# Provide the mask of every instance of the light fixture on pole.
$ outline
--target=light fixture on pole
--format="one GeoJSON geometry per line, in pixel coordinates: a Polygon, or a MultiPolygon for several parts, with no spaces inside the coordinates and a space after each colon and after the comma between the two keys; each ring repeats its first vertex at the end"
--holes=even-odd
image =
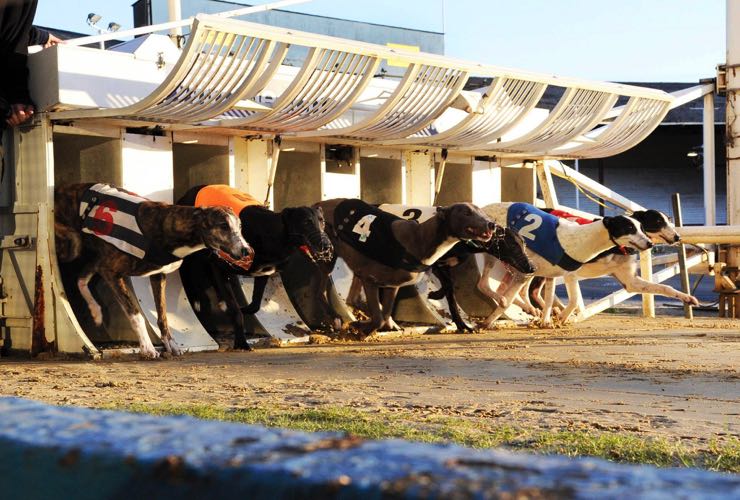
{"type": "MultiPolygon", "coordinates": [[[[115,22],[109,22],[107,29],[98,27],[97,24],[102,19],[101,15],[94,13],[89,13],[85,22],[99,34],[111,33],[120,30],[121,25],[115,22]]],[[[105,49],[104,41],[99,41],[99,47],[102,51],[105,49]]]]}

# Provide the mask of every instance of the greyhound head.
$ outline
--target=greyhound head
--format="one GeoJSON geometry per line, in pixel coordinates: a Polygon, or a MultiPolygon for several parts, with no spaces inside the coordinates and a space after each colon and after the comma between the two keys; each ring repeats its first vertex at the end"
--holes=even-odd
{"type": "Polygon", "coordinates": [[[535,266],[526,254],[524,240],[518,233],[508,228],[495,224],[494,234],[489,243],[485,245],[487,253],[512,266],[518,271],[524,274],[532,274],[536,270],[535,266]]]}
{"type": "Polygon", "coordinates": [[[481,209],[470,203],[457,203],[446,207],[442,207],[438,209],[437,214],[445,223],[450,235],[460,239],[487,242],[492,238],[495,223],[483,213],[481,209]]]}
{"type": "Polygon", "coordinates": [[[334,251],[333,246],[325,231],[325,223],[323,211],[320,207],[313,208],[309,207],[297,207],[295,208],[287,208],[282,211],[282,219],[289,237],[290,244],[295,246],[301,251],[313,262],[330,262],[333,258],[334,251]]]}
{"type": "Polygon", "coordinates": [[[613,217],[604,217],[602,221],[609,234],[611,240],[618,246],[628,246],[642,251],[651,248],[653,244],[649,236],[644,233],[639,222],[631,217],[621,215],[613,217]]]}
{"type": "Polygon", "coordinates": [[[237,266],[248,269],[254,257],[254,251],[245,240],[242,235],[240,220],[230,208],[220,207],[195,208],[194,214],[196,231],[206,247],[216,252],[220,257],[237,266]]]}
{"type": "Polygon", "coordinates": [[[660,243],[673,244],[680,241],[680,236],[666,214],[656,210],[651,209],[643,211],[638,211],[631,214],[631,217],[640,222],[645,233],[651,238],[654,243],[660,243]]]}

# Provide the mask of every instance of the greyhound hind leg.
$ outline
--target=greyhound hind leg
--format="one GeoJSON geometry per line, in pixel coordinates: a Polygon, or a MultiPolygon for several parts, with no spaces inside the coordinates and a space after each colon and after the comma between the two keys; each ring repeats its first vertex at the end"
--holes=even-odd
{"type": "Polygon", "coordinates": [[[77,280],[77,285],[80,292],[87,304],[95,325],[99,327],[102,326],[103,320],[103,316],[101,307],[92,294],[88,286],[91,279],[97,272],[98,261],[92,261],[83,267],[83,269],[77,280]]]}
{"type": "Polygon", "coordinates": [[[383,323],[380,328],[381,330],[388,331],[399,331],[403,329],[397,324],[396,324],[392,317],[392,313],[398,291],[398,287],[391,287],[381,289],[382,303],[381,302],[382,309],[383,323]]]}
{"type": "Polygon", "coordinates": [[[143,315],[138,308],[137,300],[125,281],[123,277],[115,277],[105,274],[101,274],[104,280],[108,283],[115,298],[123,308],[130,322],[132,328],[136,333],[139,341],[140,351],[140,355],[145,358],[153,359],[159,357],[159,354],[152,343],[148,333],[143,315]]]}

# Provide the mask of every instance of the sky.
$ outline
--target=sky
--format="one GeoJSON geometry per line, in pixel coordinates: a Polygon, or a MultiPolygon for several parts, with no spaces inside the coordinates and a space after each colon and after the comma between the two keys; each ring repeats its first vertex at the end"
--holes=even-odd
{"type": "MultiPolygon", "coordinates": [[[[600,80],[641,82],[654,81],[692,82],[715,76],[715,66],[725,60],[725,0],[396,0],[314,0],[309,3],[291,7],[287,10],[440,32],[444,30],[446,52],[448,56],[494,65],[567,76],[600,80]]],[[[114,20],[124,29],[133,27],[132,0],[76,0],[72,2],[53,0],[40,0],[35,24],[94,34],[84,22],[89,12],[103,15],[102,26],[114,20]]],[[[262,3],[236,0],[238,4],[262,3]]]]}

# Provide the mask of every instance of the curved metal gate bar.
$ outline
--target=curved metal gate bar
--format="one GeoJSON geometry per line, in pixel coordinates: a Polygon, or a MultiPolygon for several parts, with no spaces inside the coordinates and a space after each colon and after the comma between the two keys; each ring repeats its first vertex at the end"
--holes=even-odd
{"type": "Polygon", "coordinates": [[[620,115],[611,123],[600,127],[577,142],[587,143],[579,146],[571,147],[565,146],[553,152],[555,156],[560,156],[578,158],[610,156],[623,152],[640,142],[658,126],[670,107],[670,103],[663,101],[636,97],[632,97],[629,101],[620,115]],[[596,136],[595,140],[592,136],[596,136]]]}
{"type": "Polygon", "coordinates": [[[498,152],[514,154],[523,153],[530,155],[539,153],[566,143],[597,125],[606,113],[617,101],[619,95],[574,88],[568,88],[556,106],[545,120],[533,130],[521,137],[507,142],[503,142],[493,145],[482,145],[474,146],[468,149],[493,149],[498,152]]]}
{"type": "Polygon", "coordinates": [[[388,47],[203,15],[194,18],[190,37],[179,61],[156,90],[135,104],[119,108],[54,112],[51,119],[123,118],[162,123],[223,128],[309,137],[334,137],[360,143],[421,146],[529,157],[582,157],[603,156],[628,149],[645,137],[664,116],[674,98],[661,91],[617,84],[556,77],[483,65],[430,54],[409,52],[388,47]],[[346,127],[347,113],[368,88],[381,61],[392,58],[407,66],[406,74],[386,99],[358,123],[346,127]],[[438,133],[432,125],[461,95],[471,74],[494,79],[478,105],[449,128],[438,133]],[[290,47],[304,48],[308,54],[297,74],[270,108],[252,101],[273,83],[290,47]],[[522,136],[500,141],[532,112],[548,85],[567,89],[547,118],[522,136]],[[627,107],[614,108],[618,98],[631,98],[627,107]],[[595,129],[599,123],[606,122],[619,112],[616,121],[595,129]]]}
{"type": "Polygon", "coordinates": [[[344,51],[312,48],[304,65],[286,92],[280,96],[272,110],[244,119],[222,120],[219,125],[231,128],[248,128],[252,130],[273,130],[279,132],[291,132],[316,129],[334,120],[347,110],[367,87],[382,61],[377,57],[344,51]]]}
{"type": "Polygon", "coordinates": [[[479,144],[486,144],[496,140],[515,126],[535,107],[547,88],[547,84],[506,77],[500,77],[495,79],[485,92],[477,109],[469,111],[467,116],[450,128],[437,134],[414,135],[409,138],[383,142],[387,144],[418,144],[431,145],[444,148],[450,148],[472,143],[479,144]]]}

